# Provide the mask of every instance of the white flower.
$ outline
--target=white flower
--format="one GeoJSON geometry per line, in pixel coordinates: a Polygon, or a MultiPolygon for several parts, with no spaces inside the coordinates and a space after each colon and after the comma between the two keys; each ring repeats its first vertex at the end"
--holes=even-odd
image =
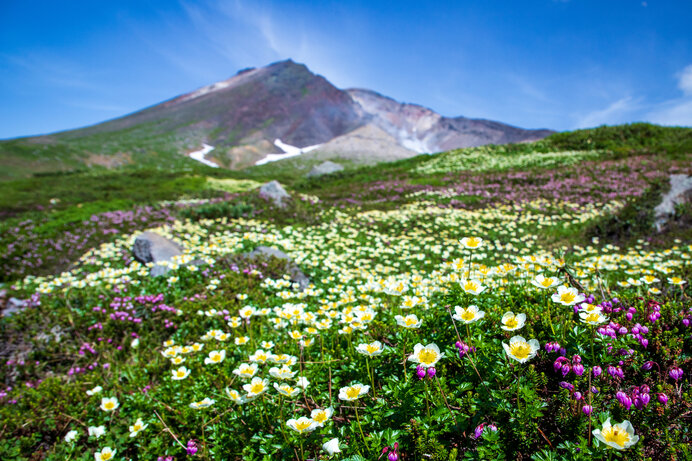
{"type": "Polygon", "coordinates": [[[269,373],[274,378],[283,380],[293,378],[297,372],[292,371],[287,365],[283,365],[280,369],[276,367],[270,368],[269,373]]]}
{"type": "Polygon", "coordinates": [[[303,376],[299,377],[301,378],[298,378],[296,385],[304,389],[306,389],[309,385],[309,380],[303,376]]]}
{"type": "Polygon", "coordinates": [[[297,396],[300,392],[300,388],[295,388],[287,384],[282,384],[274,383],[273,385],[276,390],[282,395],[286,397],[293,397],[297,396]]]}
{"type": "Polygon", "coordinates": [[[242,363],[237,369],[233,370],[234,374],[242,378],[248,379],[252,378],[256,374],[258,370],[258,366],[256,363],[250,364],[242,363]]]}
{"type": "Polygon", "coordinates": [[[237,391],[232,389],[226,388],[225,391],[228,397],[235,403],[240,405],[241,404],[245,403],[245,398],[237,391]]]}
{"type": "Polygon", "coordinates": [[[78,434],[78,431],[76,430],[71,430],[66,434],[64,438],[65,442],[69,442],[68,443],[73,441],[77,438],[78,434]]]}
{"type": "Polygon", "coordinates": [[[406,316],[396,315],[395,318],[396,321],[399,326],[409,329],[416,329],[420,327],[422,323],[422,320],[419,320],[415,314],[411,314],[406,316]]]}
{"type": "Polygon", "coordinates": [[[112,460],[116,452],[116,450],[114,450],[109,447],[105,447],[99,452],[94,453],[95,461],[105,461],[112,460]]]}
{"type": "Polygon", "coordinates": [[[104,397],[102,399],[100,408],[104,411],[108,412],[113,411],[119,407],[119,403],[116,397],[112,397],[110,398],[104,397]]]}
{"type": "Polygon", "coordinates": [[[483,239],[478,237],[465,237],[460,240],[460,243],[466,248],[470,249],[474,249],[478,248],[482,245],[483,239]]]}
{"type": "Polygon", "coordinates": [[[205,364],[215,364],[220,363],[224,360],[226,355],[226,351],[224,350],[219,351],[215,350],[209,352],[209,355],[204,361],[205,364]]]}
{"type": "Polygon", "coordinates": [[[509,345],[503,342],[502,344],[508,356],[520,363],[524,363],[535,357],[540,347],[539,343],[535,338],[527,342],[522,336],[515,336],[510,339],[509,345]]]}
{"type": "Polygon", "coordinates": [[[369,392],[370,386],[364,386],[359,383],[354,383],[350,386],[346,386],[341,388],[339,394],[339,400],[352,401],[356,400],[369,392]]]}
{"type": "Polygon", "coordinates": [[[129,427],[130,435],[130,437],[135,437],[138,433],[142,431],[148,427],[148,424],[144,424],[141,418],[140,418],[138,419],[137,419],[134,425],[129,427]]]}
{"type": "Polygon", "coordinates": [[[102,387],[101,386],[97,386],[90,390],[85,391],[87,392],[85,393],[90,396],[96,395],[102,391],[102,387]]]}
{"type": "Polygon", "coordinates": [[[456,313],[453,318],[466,324],[472,323],[477,321],[481,319],[485,316],[485,312],[479,310],[477,306],[471,305],[466,308],[463,308],[459,306],[454,307],[456,313]]]}
{"type": "Polygon", "coordinates": [[[611,425],[609,417],[604,423],[602,429],[594,429],[592,432],[595,437],[601,442],[616,449],[621,450],[628,448],[637,443],[639,436],[635,435],[633,427],[628,420],[624,420],[622,423],[611,425]]]}
{"type": "Polygon", "coordinates": [[[330,407],[325,409],[316,409],[312,410],[311,415],[312,420],[320,427],[323,427],[326,422],[332,417],[333,413],[333,409],[334,408],[330,407]]]}
{"type": "Polygon", "coordinates": [[[372,342],[374,343],[364,343],[360,344],[356,347],[356,351],[360,353],[369,357],[373,357],[376,356],[381,355],[384,349],[383,348],[381,342],[377,341],[372,342]]]}
{"type": "Polygon", "coordinates": [[[188,369],[184,366],[180,366],[177,370],[171,370],[172,372],[172,379],[175,380],[181,380],[187,378],[191,372],[192,371],[188,369]]]}
{"type": "Polygon", "coordinates": [[[501,320],[502,324],[503,324],[502,329],[508,331],[512,331],[520,329],[525,325],[526,318],[526,314],[522,313],[516,315],[511,311],[504,314],[501,320]]]}
{"type": "Polygon", "coordinates": [[[243,385],[243,389],[247,392],[248,398],[252,398],[260,395],[265,392],[268,385],[268,380],[258,377],[254,377],[251,382],[251,383],[243,385]]]}
{"type": "Polygon", "coordinates": [[[189,406],[194,409],[200,409],[204,408],[209,407],[215,403],[215,400],[205,397],[202,401],[192,402],[189,406]]]}
{"type": "Polygon", "coordinates": [[[568,288],[564,286],[559,286],[557,292],[558,293],[553,294],[551,298],[553,302],[562,304],[566,306],[571,306],[583,302],[586,298],[578,293],[577,289],[572,287],[568,288]]]}
{"type": "Polygon", "coordinates": [[[336,453],[340,453],[341,451],[339,447],[339,439],[337,438],[333,438],[327,442],[322,445],[323,450],[324,450],[331,456],[335,454],[336,453]]]}
{"type": "Polygon", "coordinates": [[[318,427],[312,419],[305,417],[301,417],[297,419],[290,419],[285,424],[295,431],[301,434],[314,431],[318,427]]]}
{"type": "Polygon", "coordinates": [[[465,292],[470,294],[477,295],[483,292],[486,287],[481,284],[479,280],[467,280],[463,279],[459,282],[461,287],[465,292]]]}
{"type": "Polygon", "coordinates": [[[414,352],[408,358],[409,361],[420,364],[421,366],[426,368],[433,367],[444,355],[436,344],[432,343],[425,346],[419,343],[414,346],[414,352]]]}
{"type": "Polygon", "coordinates": [[[140,342],[139,338],[134,338],[131,342],[131,348],[135,349],[139,347],[140,342]]]}
{"type": "Polygon", "coordinates": [[[582,322],[592,325],[598,325],[607,321],[608,321],[608,317],[604,316],[599,312],[580,312],[579,314],[582,322]]]}
{"type": "Polygon", "coordinates": [[[106,430],[105,426],[101,425],[103,426],[89,426],[87,430],[89,436],[93,436],[98,439],[99,438],[103,435],[105,434],[106,430]]]}
{"type": "Polygon", "coordinates": [[[535,279],[531,281],[531,284],[541,289],[545,289],[550,288],[559,284],[559,279],[551,277],[546,277],[542,274],[540,274],[535,277],[535,279]]]}

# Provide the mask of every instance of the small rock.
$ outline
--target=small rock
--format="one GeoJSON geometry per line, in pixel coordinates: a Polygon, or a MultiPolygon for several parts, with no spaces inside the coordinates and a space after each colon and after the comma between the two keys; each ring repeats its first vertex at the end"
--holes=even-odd
{"type": "Polygon", "coordinates": [[[178,244],[156,233],[147,231],[139,235],[134,242],[133,251],[134,258],[138,261],[144,264],[155,263],[149,274],[154,277],[166,274],[170,269],[166,264],[160,264],[169,261],[174,257],[182,255],[182,249],[178,244]]]}
{"type": "Polygon", "coordinates": [[[282,208],[286,206],[286,202],[290,199],[290,196],[279,182],[275,180],[269,182],[264,184],[260,187],[259,192],[260,197],[271,200],[278,207],[282,208]]]}
{"type": "Polygon", "coordinates": [[[661,203],[654,209],[655,217],[655,222],[657,231],[661,231],[669,219],[675,212],[675,206],[682,203],[686,200],[686,195],[692,188],[692,176],[688,176],[684,174],[671,174],[670,180],[671,187],[669,192],[663,196],[661,203]]]}
{"type": "Polygon", "coordinates": [[[301,290],[305,290],[310,284],[310,280],[287,254],[275,248],[260,246],[255,249],[250,253],[242,255],[250,259],[253,259],[259,257],[273,257],[287,261],[288,274],[292,282],[298,283],[301,290]]]}
{"type": "Polygon", "coordinates": [[[8,317],[16,313],[20,312],[27,306],[28,302],[27,300],[22,300],[11,296],[7,302],[3,311],[2,314],[4,317],[8,317]]]}
{"type": "Polygon", "coordinates": [[[340,164],[330,161],[326,161],[322,163],[313,167],[311,171],[307,175],[307,177],[315,177],[333,173],[344,170],[344,167],[340,164]]]}

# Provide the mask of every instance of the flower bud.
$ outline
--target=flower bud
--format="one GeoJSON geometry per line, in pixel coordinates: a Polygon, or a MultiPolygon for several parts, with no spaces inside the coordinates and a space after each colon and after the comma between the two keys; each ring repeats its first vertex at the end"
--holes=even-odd
{"type": "Polygon", "coordinates": [[[433,378],[436,374],[436,369],[433,367],[431,367],[427,369],[427,373],[430,378],[433,378]]]}
{"type": "Polygon", "coordinates": [[[582,407],[582,411],[586,416],[590,416],[593,411],[593,407],[590,405],[585,405],[582,407]]]}
{"type": "Polygon", "coordinates": [[[676,381],[680,379],[683,375],[684,374],[683,370],[678,367],[673,367],[669,372],[669,376],[676,381]]]}
{"type": "Polygon", "coordinates": [[[667,405],[668,401],[668,399],[667,395],[663,393],[659,393],[658,395],[658,399],[661,404],[666,405],[667,405]]]}

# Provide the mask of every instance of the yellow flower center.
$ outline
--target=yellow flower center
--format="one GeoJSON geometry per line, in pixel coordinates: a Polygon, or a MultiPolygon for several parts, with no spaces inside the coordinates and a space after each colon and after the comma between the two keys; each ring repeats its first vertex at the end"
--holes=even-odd
{"type": "Polygon", "coordinates": [[[571,303],[575,300],[575,295],[571,292],[565,292],[567,293],[563,293],[560,298],[562,302],[571,303]]]}
{"type": "Polygon", "coordinates": [[[474,319],[475,317],[475,313],[469,310],[465,310],[461,316],[461,318],[465,321],[470,321],[474,319]]]}
{"type": "Polygon", "coordinates": [[[595,322],[593,323],[599,322],[599,315],[595,313],[591,313],[585,317],[585,321],[588,322],[595,322]]]}
{"type": "Polygon", "coordinates": [[[312,419],[316,421],[316,422],[321,423],[327,420],[327,417],[326,412],[322,411],[318,413],[312,419]]]}
{"type": "Polygon", "coordinates": [[[682,278],[676,277],[672,277],[671,280],[673,284],[680,284],[682,282],[682,278]]]}
{"type": "Polygon", "coordinates": [[[473,248],[477,247],[480,243],[480,241],[479,239],[475,237],[472,237],[468,239],[466,243],[468,247],[473,248]]]}
{"type": "Polygon", "coordinates": [[[375,346],[377,345],[368,344],[366,347],[366,350],[371,354],[375,353],[375,352],[379,351],[379,347],[375,346]]]}
{"type": "Polygon", "coordinates": [[[112,454],[110,452],[106,452],[101,454],[101,459],[105,461],[106,460],[108,460],[112,458],[112,454]]]}
{"type": "Polygon", "coordinates": [[[264,389],[264,384],[262,383],[254,383],[256,384],[252,384],[251,389],[250,389],[253,394],[256,394],[262,392],[264,389]]]}
{"type": "Polygon", "coordinates": [[[181,378],[185,376],[185,372],[180,370],[176,371],[177,377],[181,378]]]}
{"type": "Polygon", "coordinates": [[[360,388],[358,387],[350,387],[346,390],[346,394],[349,399],[355,399],[359,397],[360,393],[360,388]]]}
{"type": "Polygon", "coordinates": [[[107,410],[110,410],[114,408],[115,404],[113,402],[109,401],[104,404],[106,405],[104,405],[107,410]]]}
{"type": "Polygon", "coordinates": [[[515,328],[518,326],[518,322],[516,319],[516,317],[510,317],[512,318],[508,318],[505,322],[505,326],[508,328],[515,328]]]}
{"type": "Polygon", "coordinates": [[[300,421],[296,422],[295,426],[298,431],[302,432],[308,429],[312,426],[312,421],[306,420],[308,421],[303,420],[305,421],[300,421]]]}
{"type": "Polygon", "coordinates": [[[464,290],[469,291],[475,291],[477,290],[477,286],[475,283],[471,282],[467,282],[464,286],[464,290]]]}
{"type": "Polygon", "coordinates": [[[406,326],[410,326],[416,323],[416,321],[415,319],[411,317],[408,317],[404,319],[404,324],[405,322],[406,326]]]}
{"type": "Polygon", "coordinates": [[[611,428],[606,430],[602,434],[606,442],[614,443],[620,447],[624,448],[625,444],[630,440],[629,434],[625,431],[615,426],[611,426],[611,428]]]}
{"type": "Polygon", "coordinates": [[[216,362],[219,361],[220,361],[221,355],[217,353],[218,354],[212,354],[211,359],[216,362]]]}
{"type": "Polygon", "coordinates": [[[140,431],[142,429],[142,425],[136,423],[133,427],[134,431],[140,431]]]}
{"type": "Polygon", "coordinates": [[[525,342],[517,342],[510,345],[510,351],[511,355],[520,360],[526,359],[531,352],[531,348],[529,344],[525,342]]]}
{"type": "Polygon", "coordinates": [[[546,278],[540,283],[545,287],[549,287],[552,285],[553,281],[553,279],[551,278],[546,278]]]}
{"type": "Polygon", "coordinates": [[[419,353],[419,357],[418,357],[420,362],[427,365],[432,364],[436,361],[438,354],[434,350],[427,348],[423,348],[419,353]]]}

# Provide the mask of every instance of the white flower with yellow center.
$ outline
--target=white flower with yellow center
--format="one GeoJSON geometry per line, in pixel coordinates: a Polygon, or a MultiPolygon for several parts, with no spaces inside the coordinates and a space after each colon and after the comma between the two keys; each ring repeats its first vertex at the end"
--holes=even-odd
{"type": "Polygon", "coordinates": [[[97,394],[101,392],[104,389],[100,386],[97,386],[90,390],[87,390],[86,393],[87,395],[92,396],[97,394]]]}
{"type": "Polygon", "coordinates": [[[663,292],[661,290],[655,287],[650,287],[647,292],[653,295],[659,295],[663,292]]]}
{"type": "Polygon", "coordinates": [[[602,311],[602,307],[594,304],[587,303],[581,310],[584,312],[591,313],[601,313],[602,311]]]}
{"type": "Polygon", "coordinates": [[[466,308],[463,308],[459,306],[454,306],[455,312],[454,319],[467,324],[475,322],[481,319],[485,316],[485,312],[479,310],[477,306],[471,305],[466,308]]]}
{"type": "Polygon", "coordinates": [[[634,434],[634,429],[630,422],[626,420],[619,424],[611,425],[609,417],[604,423],[602,429],[594,429],[592,432],[596,439],[609,446],[618,450],[622,450],[630,447],[637,443],[640,437],[634,434]]]}
{"type": "Polygon", "coordinates": [[[521,363],[524,363],[535,357],[540,347],[539,343],[535,338],[527,342],[522,336],[515,336],[510,339],[509,345],[503,342],[502,344],[505,351],[509,357],[521,363]]]}
{"type": "Polygon", "coordinates": [[[419,320],[415,314],[410,314],[406,316],[396,315],[395,318],[396,321],[399,326],[409,329],[418,329],[422,324],[422,319],[419,320]]]}
{"type": "Polygon", "coordinates": [[[648,284],[652,284],[658,282],[660,282],[660,279],[652,275],[646,275],[642,277],[641,276],[640,280],[645,283],[648,284]]]}
{"type": "Polygon", "coordinates": [[[542,274],[538,274],[530,283],[540,289],[544,289],[551,288],[559,284],[559,280],[554,277],[546,277],[542,274]]]}
{"type": "Polygon", "coordinates": [[[387,295],[400,296],[404,294],[409,288],[407,284],[403,282],[390,282],[386,287],[384,291],[387,295]]]}
{"type": "Polygon", "coordinates": [[[191,345],[191,347],[192,351],[197,352],[201,351],[203,349],[204,345],[205,344],[199,343],[195,343],[191,345]]]}
{"type": "Polygon", "coordinates": [[[200,401],[192,402],[189,406],[194,409],[201,409],[209,407],[215,403],[215,401],[207,397],[204,398],[204,399],[200,401]]]}
{"type": "Polygon", "coordinates": [[[106,397],[102,398],[100,407],[103,411],[107,411],[108,412],[113,411],[119,407],[119,403],[116,397],[106,397]]]}
{"type": "Polygon", "coordinates": [[[301,417],[297,419],[289,419],[286,423],[286,425],[295,431],[301,434],[314,431],[318,427],[312,419],[305,417],[301,417]]]}
{"type": "Polygon", "coordinates": [[[643,284],[641,280],[636,280],[630,277],[630,278],[627,279],[627,282],[632,286],[640,286],[643,284]]]}
{"type": "Polygon", "coordinates": [[[325,409],[316,409],[312,410],[311,415],[312,420],[320,427],[323,427],[326,422],[330,420],[333,414],[333,409],[334,408],[330,407],[325,409]]]}
{"type": "Polygon", "coordinates": [[[239,316],[242,318],[247,319],[255,315],[255,309],[251,306],[246,306],[239,310],[239,316]]]}
{"type": "Polygon", "coordinates": [[[244,345],[248,343],[250,339],[248,336],[243,336],[241,337],[236,337],[234,340],[235,344],[238,345],[244,345]]]}
{"type": "Polygon", "coordinates": [[[586,298],[582,295],[580,295],[576,288],[571,287],[559,286],[556,293],[551,296],[552,301],[566,306],[571,306],[583,302],[586,298]]]}
{"type": "Polygon", "coordinates": [[[275,346],[274,342],[270,341],[262,341],[260,344],[260,346],[264,349],[271,349],[275,346]]]}
{"type": "Polygon", "coordinates": [[[356,351],[361,354],[371,357],[381,355],[384,350],[380,341],[375,341],[371,343],[364,343],[360,344],[356,347],[356,351]]]}
{"type": "Polygon", "coordinates": [[[188,369],[184,366],[182,366],[175,370],[171,370],[172,372],[172,380],[182,380],[188,377],[191,372],[192,371],[188,369]]]}
{"type": "Polygon", "coordinates": [[[421,366],[426,368],[433,367],[444,355],[436,344],[432,343],[425,346],[419,343],[414,346],[414,352],[408,358],[409,361],[420,364],[421,366]]]}
{"type": "Polygon", "coordinates": [[[170,360],[173,365],[179,365],[185,362],[187,360],[183,357],[181,356],[177,356],[170,359],[170,360]]]}
{"type": "Polygon", "coordinates": [[[481,247],[482,245],[483,239],[478,237],[465,237],[460,240],[461,245],[468,249],[476,249],[481,247]]]}
{"type": "Polygon", "coordinates": [[[116,450],[112,449],[109,447],[104,447],[100,452],[96,452],[94,455],[95,461],[107,461],[112,460],[116,452],[116,450]]]}
{"type": "Polygon", "coordinates": [[[250,364],[243,363],[238,366],[234,371],[233,369],[233,373],[241,378],[248,379],[254,377],[258,370],[258,366],[256,363],[250,364]]]}
{"type": "Polygon", "coordinates": [[[686,281],[679,277],[675,276],[673,277],[667,278],[668,283],[675,285],[681,286],[687,283],[686,281]]]}
{"type": "Polygon", "coordinates": [[[292,330],[294,331],[289,332],[289,337],[290,337],[295,340],[299,340],[303,338],[303,336],[301,332],[297,330],[292,330]]]}
{"type": "Polygon", "coordinates": [[[224,350],[219,351],[215,350],[214,351],[210,351],[208,356],[204,361],[205,364],[216,364],[220,363],[224,360],[226,355],[226,351],[224,350]]]}
{"type": "Polygon", "coordinates": [[[286,397],[295,397],[301,392],[301,388],[295,388],[287,384],[282,384],[274,383],[273,385],[276,390],[282,395],[286,397]]]}
{"type": "Polygon", "coordinates": [[[473,279],[468,280],[463,278],[459,283],[463,291],[469,294],[477,295],[483,292],[487,288],[482,285],[480,281],[473,279]]]}
{"type": "Polygon", "coordinates": [[[232,389],[226,388],[225,391],[227,396],[235,403],[240,405],[241,404],[245,403],[245,400],[243,396],[237,391],[232,389]]]}
{"type": "Polygon", "coordinates": [[[580,312],[579,314],[581,322],[591,325],[598,325],[608,321],[608,317],[603,316],[600,312],[580,312]]]}
{"type": "Polygon", "coordinates": [[[526,318],[526,314],[522,313],[516,315],[511,311],[504,314],[500,322],[504,325],[501,328],[506,331],[513,331],[521,329],[525,324],[526,318]]]}
{"type": "Polygon", "coordinates": [[[254,363],[266,363],[269,358],[269,354],[263,350],[259,349],[253,354],[249,357],[249,360],[254,363]]]}
{"type": "Polygon", "coordinates": [[[341,387],[339,394],[339,399],[346,401],[353,401],[358,399],[369,392],[371,386],[365,385],[365,386],[359,383],[354,383],[349,386],[341,387]]]}
{"type": "Polygon", "coordinates": [[[134,437],[140,433],[142,431],[148,427],[148,424],[144,424],[141,418],[140,418],[136,420],[135,424],[129,427],[130,437],[134,437]]]}
{"type": "Polygon", "coordinates": [[[296,372],[292,371],[287,365],[284,365],[280,368],[274,367],[270,368],[269,373],[271,376],[277,379],[284,380],[292,378],[295,376],[296,372]]]}

